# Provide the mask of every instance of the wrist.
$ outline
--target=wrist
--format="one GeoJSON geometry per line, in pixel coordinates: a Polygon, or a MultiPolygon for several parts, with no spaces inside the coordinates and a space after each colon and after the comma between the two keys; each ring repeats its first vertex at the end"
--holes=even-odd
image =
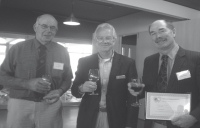
{"type": "Polygon", "coordinates": [[[29,84],[28,80],[21,80],[20,86],[21,84],[22,88],[24,88],[28,90],[30,90],[29,84]]]}
{"type": "Polygon", "coordinates": [[[64,89],[61,88],[58,89],[59,91],[61,97],[65,92],[64,89]]]}
{"type": "Polygon", "coordinates": [[[79,93],[83,94],[84,93],[83,90],[83,84],[79,86],[78,89],[79,93]]]}

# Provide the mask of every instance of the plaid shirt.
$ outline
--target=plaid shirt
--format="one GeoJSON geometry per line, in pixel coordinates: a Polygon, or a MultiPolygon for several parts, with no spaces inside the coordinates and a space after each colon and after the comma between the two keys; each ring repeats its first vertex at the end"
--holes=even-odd
{"type": "MultiPolygon", "coordinates": [[[[31,79],[36,77],[36,75],[37,61],[39,57],[38,54],[38,49],[40,45],[40,44],[36,39],[32,39],[22,42],[21,42],[11,47],[2,65],[1,66],[0,75],[7,75],[18,78],[25,79],[31,79]]],[[[66,81],[71,80],[73,76],[72,73],[70,63],[69,55],[66,49],[60,45],[54,42],[51,42],[45,45],[45,46],[47,50],[46,67],[46,74],[47,74],[51,75],[52,79],[52,83],[51,88],[52,90],[60,88],[62,81],[66,81]],[[64,64],[63,69],[56,69],[54,68],[55,62],[62,64],[64,64]]],[[[36,98],[36,97],[33,91],[22,89],[10,89],[10,97],[12,98],[25,99],[30,100],[36,98]]]]}

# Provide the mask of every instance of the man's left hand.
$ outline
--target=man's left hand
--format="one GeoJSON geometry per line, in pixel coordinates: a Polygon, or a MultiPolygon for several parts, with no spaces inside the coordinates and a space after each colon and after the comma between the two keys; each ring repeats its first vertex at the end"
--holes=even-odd
{"type": "Polygon", "coordinates": [[[61,95],[61,91],[63,90],[58,89],[57,90],[53,90],[51,91],[45,96],[43,98],[46,102],[51,104],[57,102],[59,99],[61,95]]]}
{"type": "Polygon", "coordinates": [[[172,124],[182,128],[188,128],[194,125],[194,123],[198,122],[197,121],[196,118],[195,118],[192,116],[188,114],[183,114],[185,115],[182,115],[178,117],[176,117],[171,120],[172,124]]]}

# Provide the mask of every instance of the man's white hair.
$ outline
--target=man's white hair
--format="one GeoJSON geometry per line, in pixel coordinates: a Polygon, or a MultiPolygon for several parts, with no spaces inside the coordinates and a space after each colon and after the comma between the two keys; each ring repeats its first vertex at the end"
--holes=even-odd
{"type": "Polygon", "coordinates": [[[108,23],[103,23],[99,25],[98,26],[95,31],[94,34],[94,38],[96,38],[96,34],[98,30],[102,28],[109,29],[112,31],[112,36],[113,34],[114,39],[117,39],[117,35],[114,27],[108,23]]]}

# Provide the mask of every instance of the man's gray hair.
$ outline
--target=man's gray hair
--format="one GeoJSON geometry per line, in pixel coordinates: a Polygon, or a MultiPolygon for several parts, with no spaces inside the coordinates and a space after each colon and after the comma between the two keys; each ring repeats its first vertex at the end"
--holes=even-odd
{"type": "Polygon", "coordinates": [[[96,38],[96,34],[98,30],[102,28],[109,29],[112,31],[112,36],[113,34],[114,39],[117,39],[117,35],[114,27],[108,23],[103,23],[99,25],[98,26],[95,31],[94,34],[94,38],[96,38]]]}

